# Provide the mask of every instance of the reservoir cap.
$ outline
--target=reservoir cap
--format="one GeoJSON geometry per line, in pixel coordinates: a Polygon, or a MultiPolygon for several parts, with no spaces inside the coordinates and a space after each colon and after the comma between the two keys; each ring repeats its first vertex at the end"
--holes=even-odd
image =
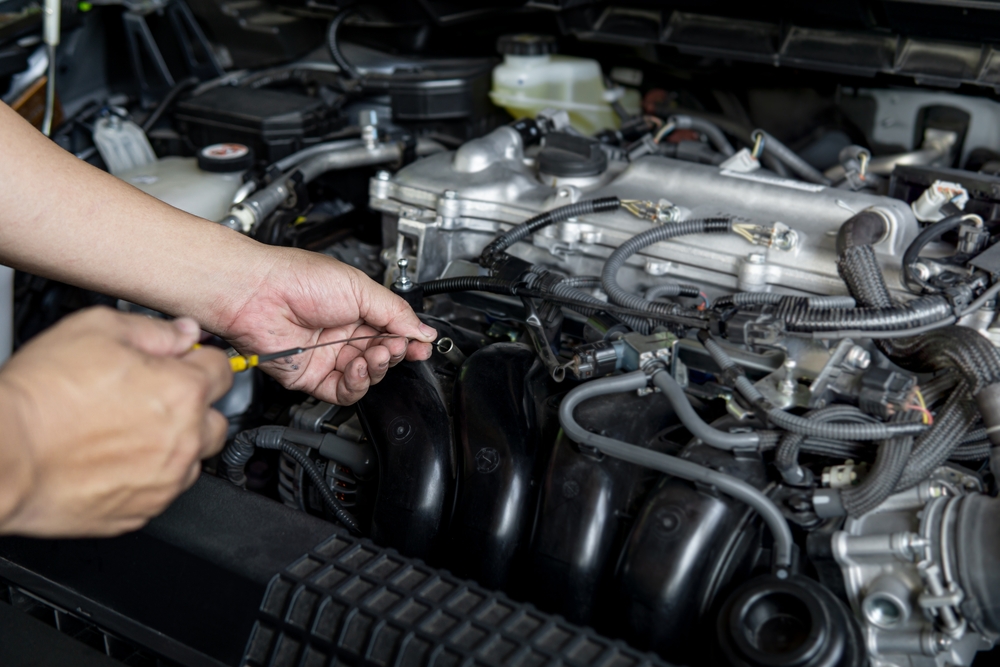
{"type": "Polygon", "coordinates": [[[498,40],[497,45],[498,52],[503,55],[524,56],[535,56],[552,54],[558,50],[554,36],[522,33],[501,36],[498,40]]]}
{"type": "Polygon", "coordinates": [[[607,155],[601,148],[598,142],[588,138],[557,132],[551,132],[545,136],[543,147],[538,156],[538,169],[541,174],[558,177],[586,177],[600,175],[606,170],[608,163],[607,155]]]}
{"type": "Polygon", "coordinates": [[[220,143],[204,147],[199,152],[197,158],[199,168],[205,171],[214,172],[242,172],[252,167],[254,160],[253,151],[245,145],[236,143],[220,143]]]}

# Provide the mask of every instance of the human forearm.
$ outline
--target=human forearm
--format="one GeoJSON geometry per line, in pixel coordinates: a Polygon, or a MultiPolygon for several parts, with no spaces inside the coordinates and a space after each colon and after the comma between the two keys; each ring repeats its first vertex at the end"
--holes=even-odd
{"type": "Polygon", "coordinates": [[[26,417],[18,407],[18,401],[14,388],[0,378],[0,534],[7,532],[14,516],[26,496],[31,485],[31,474],[30,449],[27,445],[29,436],[26,417]]]}
{"type": "Polygon", "coordinates": [[[0,261],[20,269],[133,301],[174,315],[189,314],[211,327],[216,314],[246,297],[233,287],[252,293],[254,287],[246,277],[266,275],[268,263],[274,260],[262,245],[218,225],[187,214],[154,199],[118,179],[78,160],[45,138],[6,106],[0,103],[0,224],[0,261]]]}

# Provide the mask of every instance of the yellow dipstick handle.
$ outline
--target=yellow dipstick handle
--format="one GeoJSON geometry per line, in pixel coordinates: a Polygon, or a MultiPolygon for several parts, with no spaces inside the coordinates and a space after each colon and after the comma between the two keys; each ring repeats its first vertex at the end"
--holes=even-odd
{"type": "MultiPolygon", "coordinates": [[[[237,373],[242,372],[259,365],[259,355],[253,355],[247,356],[237,355],[237,356],[228,357],[232,373],[237,373]]],[[[196,342],[191,349],[194,350],[201,349],[202,345],[196,342]]]]}
{"type": "Polygon", "coordinates": [[[234,356],[229,358],[231,369],[234,373],[242,372],[259,365],[259,355],[251,355],[249,356],[234,356]]]}
{"type": "MultiPolygon", "coordinates": [[[[381,333],[373,335],[359,336],[280,351],[262,355],[240,355],[229,357],[230,366],[233,373],[239,373],[258,366],[262,363],[299,354],[314,349],[331,345],[347,343],[364,340],[373,340],[397,338],[406,338],[402,335],[381,333]]],[[[194,350],[202,348],[202,344],[194,344],[191,349],[194,350]]]]}

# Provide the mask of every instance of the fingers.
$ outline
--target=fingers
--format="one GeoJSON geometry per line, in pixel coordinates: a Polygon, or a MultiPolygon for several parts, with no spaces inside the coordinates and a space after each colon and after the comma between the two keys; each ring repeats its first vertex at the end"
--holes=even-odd
{"type": "Polygon", "coordinates": [[[369,377],[371,384],[375,384],[382,380],[389,368],[392,357],[390,350],[387,345],[373,345],[366,350],[363,356],[366,363],[369,377]]]}
{"type": "Polygon", "coordinates": [[[342,405],[349,405],[354,403],[364,396],[371,384],[366,360],[362,357],[358,357],[349,363],[343,372],[333,372],[325,383],[334,382],[335,403],[342,405]]]}
{"type": "Polygon", "coordinates": [[[229,425],[228,419],[215,409],[209,409],[205,416],[202,427],[201,446],[199,456],[199,460],[206,459],[220,452],[224,448],[229,425]]]}
{"type": "Polygon", "coordinates": [[[205,347],[188,353],[182,358],[183,362],[196,369],[203,376],[206,386],[207,405],[213,403],[222,397],[232,387],[233,375],[227,356],[220,350],[210,347],[205,347]]]}
{"type": "Polygon", "coordinates": [[[407,347],[405,353],[405,358],[410,361],[420,361],[430,359],[433,349],[431,343],[423,343],[415,341],[411,341],[407,347]]]}
{"type": "Polygon", "coordinates": [[[436,339],[438,333],[432,328],[422,323],[414,312],[404,300],[379,284],[369,279],[359,279],[356,284],[358,303],[361,307],[361,318],[371,325],[382,328],[391,333],[399,334],[418,341],[429,343],[436,339]]]}
{"type": "Polygon", "coordinates": [[[198,324],[190,318],[182,318],[172,321],[157,319],[144,316],[121,313],[109,310],[107,316],[99,316],[107,319],[107,325],[121,342],[144,353],[156,356],[176,356],[186,353],[199,339],[201,330],[198,324]]]}

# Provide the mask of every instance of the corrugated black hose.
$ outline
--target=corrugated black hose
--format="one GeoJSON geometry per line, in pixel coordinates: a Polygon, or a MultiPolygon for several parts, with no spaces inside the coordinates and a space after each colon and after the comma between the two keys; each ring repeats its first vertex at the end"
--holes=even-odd
{"type": "Polygon", "coordinates": [[[937,468],[948,460],[961,445],[964,435],[976,418],[976,409],[964,382],[950,394],[943,407],[938,411],[932,428],[918,438],[901,476],[895,487],[895,492],[906,490],[923,480],[937,468]]]}
{"type": "Polygon", "coordinates": [[[550,210],[533,217],[526,221],[497,236],[482,252],[480,259],[480,264],[485,267],[490,267],[497,256],[511,246],[521,241],[537,231],[547,226],[579,216],[599,213],[616,211],[622,206],[619,197],[607,197],[570,204],[550,210]]]}
{"type": "MultiPolygon", "coordinates": [[[[847,488],[841,490],[841,504],[850,516],[858,516],[874,509],[880,505],[895,491],[902,476],[914,447],[914,436],[893,437],[880,443],[876,457],[871,469],[862,482],[856,486],[847,488]]],[[[904,412],[895,415],[893,421],[899,422],[915,417],[919,418],[919,414],[912,412],[904,412]]]]}
{"type": "Polygon", "coordinates": [[[692,220],[666,224],[650,229],[627,240],[616,249],[605,263],[602,273],[602,285],[612,303],[629,308],[667,314],[672,314],[678,311],[679,306],[665,303],[650,302],[622,288],[617,281],[617,274],[630,257],[644,248],[655,243],[682,236],[731,232],[732,220],[724,217],[692,220]]]}
{"type": "MultiPolygon", "coordinates": [[[[947,326],[917,336],[879,339],[875,342],[884,354],[906,370],[923,373],[952,369],[958,371],[975,400],[986,427],[986,435],[995,446],[1000,444],[1000,354],[990,342],[974,330],[959,326],[947,326]]],[[[870,244],[878,234],[878,219],[869,212],[862,212],[846,222],[838,236],[839,270],[853,296],[862,306],[880,308],[893,303],[870,244]]],[[[914,451],[926,465],[935,460],[943,461],[960,444],[962,437],[975,423],[975,415],[962,399],[964,392],[956,388],[940,412],[933,428],[916,442],[914,451]]],[[[909,483],[922,470],[922,466],[904,474],[900,481],[909,483]]],[[[1000,459],[991,462],[995,474],[1000,472],[1000,459]]]]}

